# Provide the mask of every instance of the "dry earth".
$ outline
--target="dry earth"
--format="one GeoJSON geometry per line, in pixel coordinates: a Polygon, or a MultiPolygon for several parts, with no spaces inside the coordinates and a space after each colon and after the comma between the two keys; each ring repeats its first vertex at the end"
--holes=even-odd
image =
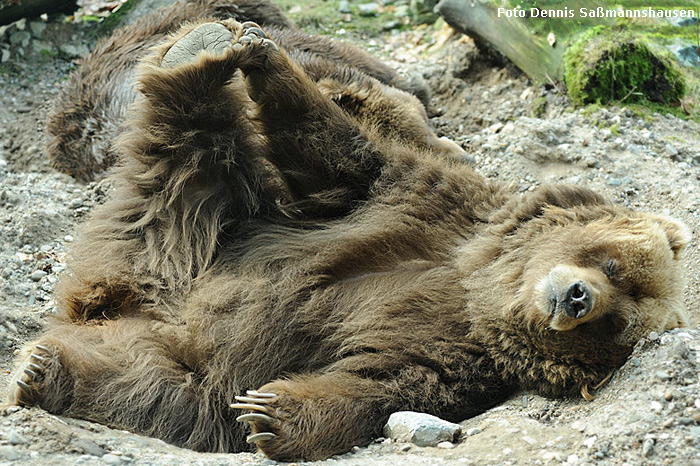
{"type": "MultiPolygon", "coordinates": [[[[623,108],[577,110],[571,108],[557,87],[535,85],[498,59],[479,52],[468,38],[419,30],[360,40],[361,44],[406,72],[422,74],[431,85],[444,115],[431,119],[438,132],[464,145],[478,170],[491,178],[513,183],[524,192],[544,183],[561,182],[590,185],[622,204],[683,219],[696,236],[684,256],[688,280],[685,301],[696,325],[700,322],[700,258],[697,235],[700,229],[700,133],[698,124],[667,115],[643,114],[623,108]]],[[[503,464],[700,465],[700,329],[691,327],[641,341],[631,359],[598,394],[597,400],[550,400],[526,392],[478,417],[463,422],[463,437],[451,448],[421,448],[378,438],[374,444],[314,465],[498,465],[503,464]]],[[[85,185],[50,170],[44,150],[43,120],[62,81],[73,66],[71,54],[85,46],[85,26],[49,22],[41,40],[50,44],[71,43],[74,47],[54,56],[29,53],[9,59],[0,80],[0,302],[0,390],[6,390],[16,350],[37,335],[54,312],[51,289],[64,267],[66,253],[81,221],[109,190],[108,182],[85,185]]],[[[0,463],[48,465],[148,464],[257,465],[276,464],[257,454],[199,454],[144,437],[86,422],[53,416],[38,409],[11,408],[0,417],[0,463]]]]}

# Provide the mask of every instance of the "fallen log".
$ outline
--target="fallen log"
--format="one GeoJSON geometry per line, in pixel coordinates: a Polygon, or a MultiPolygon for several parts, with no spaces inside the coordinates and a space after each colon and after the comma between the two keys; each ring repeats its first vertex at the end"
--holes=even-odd
{"type": "Polygon", "coordinates": [[[552,47],[545,37],[539,37],[531,33],[518,18],[498,17],[498,9],[488,0],[441,0],[436,6],[436,11],[453,27],[476,40],[490,45],[502,53],[530,77],[538,81],[545,81],[558,78],[561,74],[561,66],[564,47],[556,43],[552,47]]]}
{"type": "Polygon", "coordinates": [[[26,17],[32,17],[47,13],[47,14],[60,12],[67,13],[73,12],[77,7],[76,0],[0,0],[0,25],[5,25],[26,17]]]}

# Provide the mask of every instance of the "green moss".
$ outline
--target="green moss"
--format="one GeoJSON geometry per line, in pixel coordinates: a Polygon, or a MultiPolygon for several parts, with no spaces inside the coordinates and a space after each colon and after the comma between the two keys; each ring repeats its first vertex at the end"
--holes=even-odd
{"type": "Polygon", "coordinates": [[[129,0],[123,4],[122,4],[120,8],[102,21],[96,31],[96,36],[111,34],[113,30],[120,26],[123,17],[138,4],[142,0],[129,0]]]}
{"type": "Polygon", "coordinates": [[[547,98],[543,96],[534,101],[532,107],[532,113],[533,117],[538,118],[542,117],[546,111],[547,103],[547,98]]]}
{"type": "Polygon", "coordinates": [[[622,102],[649,102],[664,105],[678,103],[685,93],[685,83],[680,71],[668,54],[655,50],[644,40],[627,32],[596,27],[584,33],[567,50],[564,56],[565,80],[570,95],[575,104],[622,102]]]}

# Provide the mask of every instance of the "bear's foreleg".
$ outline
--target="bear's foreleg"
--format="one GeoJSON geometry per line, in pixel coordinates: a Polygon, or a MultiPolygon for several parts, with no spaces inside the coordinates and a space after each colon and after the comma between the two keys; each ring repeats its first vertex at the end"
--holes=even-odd
{"type": "Polygon", "coordinates": [[[323,460],[333,455],[346,452],[356,445],[366,445],[379,434],[390,413],[392,401],[391,391],[377,382],[348,374],[327,374],[294,377],[290,380],[278,380],[263,386],[257,391],[250,391],[244,396],[236,397],[237,402],[231,407],[249,412],[238,417],[238,421],[251,424],[252,432],[247,441],[258,446],[269,457],[278,461],[306,461],[323,460]]]}

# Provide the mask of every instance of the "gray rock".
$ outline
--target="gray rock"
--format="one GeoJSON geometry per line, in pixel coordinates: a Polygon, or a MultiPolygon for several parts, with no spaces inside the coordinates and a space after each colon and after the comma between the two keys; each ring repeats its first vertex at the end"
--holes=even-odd
{"type": "Polygon", "coordinates": [[[40,40],[34,40],[32,43],[32,47],[35,52],[38,53],[49,53],[53,51],[53,45],[48,42],[40,40]]]}
{"type": "Polygon", "coordinates": [[[653,331],[649,333],[648,338],[651,341],[655,341],[659,340],[659,336],[658,332],[653,331]]]}
{"type": "Polygon", "coordinates": [[[26,31],[18,31],[10,36],[10,45],[18,45],[22,47],[27,47],[31,40],[31,34],[26,31]]]}
{"type": "Polygon", "coordinates": [[[467,436],[473,436],[483,432],[483,430],[479,428],[471,428],[467,430],[465,432],[467,436]]]}
{"type": "Polygon", "coordinates": [[[672,144],[668,143],[665,146],[665,150],[668,155],[672,157],[675,157],[679,153],[678,151],[672,144]]]}
{"type": "Polygon", "coordinates": [[[689,351],[688,347],[684,341],[678,339],[673,345],[671,349],[672,354],[676,357],[682,359],[687,359],[688,355],[689,355],[689,351]]]}
{"type": "Polygon", "coordinates": [[[21,457],[19,453],[13,446],[0,446],[0,457],[6,460],[13,461],[17,460],[21,457]]]}
{"type": "Polygon", "coordinates": [[[620,179],[616,178],[610,178],[607,183],[608,185],[613,186],[619,186],[623,183],[622,182],[620,179]]]}
{"type": "Polygon", "coordinates": [[[6,279],[10,277],[11,276],[13,272],[12,271],[9,267],[5,267],[0,274],[1,277],[6,279]]]}
{"type": "Polygon", "coordinates": [[[76,451],[83,452],[90,455],[100,457],[104,456],[106,454],[106,450],[105,450],[99,446],[94,442],[88,439],[80,438],[81,439],[76,439],[71,442],[71,445],[76,451]]]}
{"type": "Polygon", "coordinates": [[[104,463],[110,465],[117,465],[122,464],[123,461],[121,457],[110,453],[106,454],[101,458],[104,463]]]}
{"type": "Polygon", "coordinates": [[[437,417],[427,414],[404,411],[392,414],[384,428],[384,436],[399,442],[410,442],[422,447],[429,446],[433,447],[444,441],[454,442],[455,438],[461,433],[461,426],[443,420],[437,417]]]}
{"type": "Polygon", "coordinates": [[[79,57],[87,53],[89,50],[86,45],[82,45],[77,46],[70,44],[61,44],[59,47],[60,52],[71,58],[79,57]]]}
{"type": "Polygon", "coordinates": [[[35,38],[39,38],[40,39],[43,35],[43,34],[47,27],[46,23],[42,21],[33,21],[29,23],[29,25],[30,29],[35,38]]]}
{"type": "Polygon", "coordinates": [[[42,270],[35,270],[31,275],[31,280],[35,281],[36,282],[40,281],[43,277],[47,275],[47,272],[46,272],[42,270]]]}
{"type": "Polygon", "coordinates": [[[649,438],[644,440],[642,447],[642,454],[644,457],[648,457],[652,455],[653,454],[654,444],[654,440],[649,438]]]}
{"type": "Polygon", "coordinates": [[[20,434],[16,431],[17,430],[11,429],[8,435],[8,438],[9,442],[13,445],[26,444],[27,440],[20,434]]]}
{"type": "Polygon", "coordinates": [[[670,380],[671,378],[670,374],[668,372],[661,370],[655,372],[655,375],[658,379],[663,380],[670,380]]]}
{"type": "Polygon", "coordinates": [[[360,15],[365,16],[374,16],[378,13],[379,9],[379,4],[375,3],[365,3],[359,4],[357,6],[360,15]]]}
{"type": "Polygon", "coordinates": [[[348,0],[341,0],[339,4],[338,11],[343,14],[347,14],[351,13],[350,5],[348,0]]]}

